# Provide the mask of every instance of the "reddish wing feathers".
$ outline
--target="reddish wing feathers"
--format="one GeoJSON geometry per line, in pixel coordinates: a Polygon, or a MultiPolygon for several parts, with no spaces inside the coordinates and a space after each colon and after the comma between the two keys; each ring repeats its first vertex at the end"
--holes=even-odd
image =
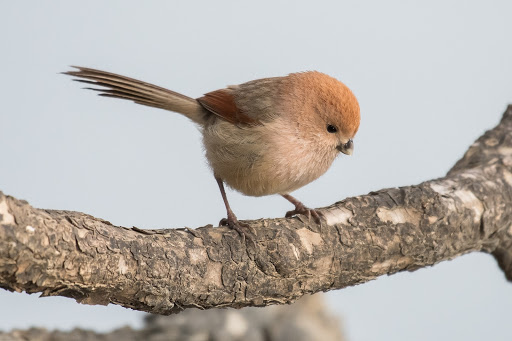
{"type": "MultiPolygon", "coordinates": [[[[193,99],[173,91],[134,79],[116,74],[95,69],[73,66],[79,70],[75,71],[64,72],[64,74],[78,77],[83,79],[76,79],[77,81],[107,88],[103,89],[87,88],[89,89],[101,92],[101,96],[113,97],[132,100],[137,103],[145,105],[183,113],[194,120],[195,119],[179,109],[184,109],[175,100],[180,100],[186,102],[195,102],[193,99]]],[[[233,96],[228,89],[221,89],[206,94],[202,97],[197,99],[200,105],[213,114],[235,125],[253,125],[260,124],[259,121],[243,113],[237,106],[233,96]]]]}
{"type": "Polygon", "coordinates": [[[198,98],[197,101],[206,109],[214,114],[231,123],[237,125],[251,125],[260,124],[257,120],[243,113],[237,106],[235,102],[234,97],[227,89],[220,89],[206,94],[202,97],[198,98]]]}

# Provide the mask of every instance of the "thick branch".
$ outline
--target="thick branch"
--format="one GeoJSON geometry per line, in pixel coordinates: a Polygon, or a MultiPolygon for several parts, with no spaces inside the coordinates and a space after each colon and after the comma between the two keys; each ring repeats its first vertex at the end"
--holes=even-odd
{"type": "Polygon", "coordinates": [[[207,226],[196,229],[142,230],[114,226],[106,221],[78,212],[35,209],[25,202],[0,193],[0,286],[6,289],[72,297],[85,304],[118,304],[134,309],[163,314],[174,313],[188,307],[240,307],[292,302],[304,294],[341,288],[371,280],[381,275],[420,268],[473,251],[485,251],[494,255],[508,279],[512,278],[512,106],[510,106],[497,127],[485,133],[445,177],[414,186],[387,189],[344,200],[322,210],[326,218],[321,227],[300,217],[289,219],[267,219],[248,222],[255,236],[243,242],[237,233],[226,228],[207,226]]]}

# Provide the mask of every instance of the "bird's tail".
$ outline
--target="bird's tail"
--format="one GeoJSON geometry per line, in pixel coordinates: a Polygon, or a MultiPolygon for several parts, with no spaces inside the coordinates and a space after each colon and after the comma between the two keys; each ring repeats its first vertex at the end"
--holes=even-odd
{"type": "Polygon", "coordinates": [[[201,125],[204,125],[207,113],[197,100],[164,88],[120,75],[95,69],[73,66],[78,71],[69,71],[64,73],[78,78],[76,81],[103,87],[107,89],[87,88],[92,90],[99,91],[101,96],[131,100],[139,104],[163,109],[181,113],[193,121],[201,125]]]}

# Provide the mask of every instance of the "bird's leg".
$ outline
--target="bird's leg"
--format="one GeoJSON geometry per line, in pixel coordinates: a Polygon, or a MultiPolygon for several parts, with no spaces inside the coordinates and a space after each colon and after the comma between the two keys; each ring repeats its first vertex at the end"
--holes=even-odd
{"type": "Polygon", "coordinates": [[[288,194],[281,194],[281,196],[290,202],[295,206],[295,209],[291,211],[288,211],[285,216],[287,218],[291,217],[294,215],[300,214],[304,215],[308,217],[308,219],[312,217],[317,224],[321,224],[321,218],[320,220],[321,213],[315,209],[311,209],[307,207],[301,202],[292,196],[288,194]]]}
{"type": "Polygon", "coordinates": [[[217,182],[224,202],[227,212],[227,218],[223,218],[220,222],[219,225],[227,226],[235,230],[243,237],[246,237],[242,227],[248,227],[248,224],[240,223],[234,213],[231,209],[227,198],[222,179],[216,176],[215,177],[217,182]]]}

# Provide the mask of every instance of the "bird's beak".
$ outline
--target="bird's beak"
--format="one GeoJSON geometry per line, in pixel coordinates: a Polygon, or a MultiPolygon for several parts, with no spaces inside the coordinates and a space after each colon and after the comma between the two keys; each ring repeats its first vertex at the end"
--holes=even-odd
{"type": "Polygon", "coordinates": [[[351,139],[349,139],[347,143],[338,145],[336,148],[341,152],[347,155],[352,155],[354,148],[353,140],[351,139]]]}

